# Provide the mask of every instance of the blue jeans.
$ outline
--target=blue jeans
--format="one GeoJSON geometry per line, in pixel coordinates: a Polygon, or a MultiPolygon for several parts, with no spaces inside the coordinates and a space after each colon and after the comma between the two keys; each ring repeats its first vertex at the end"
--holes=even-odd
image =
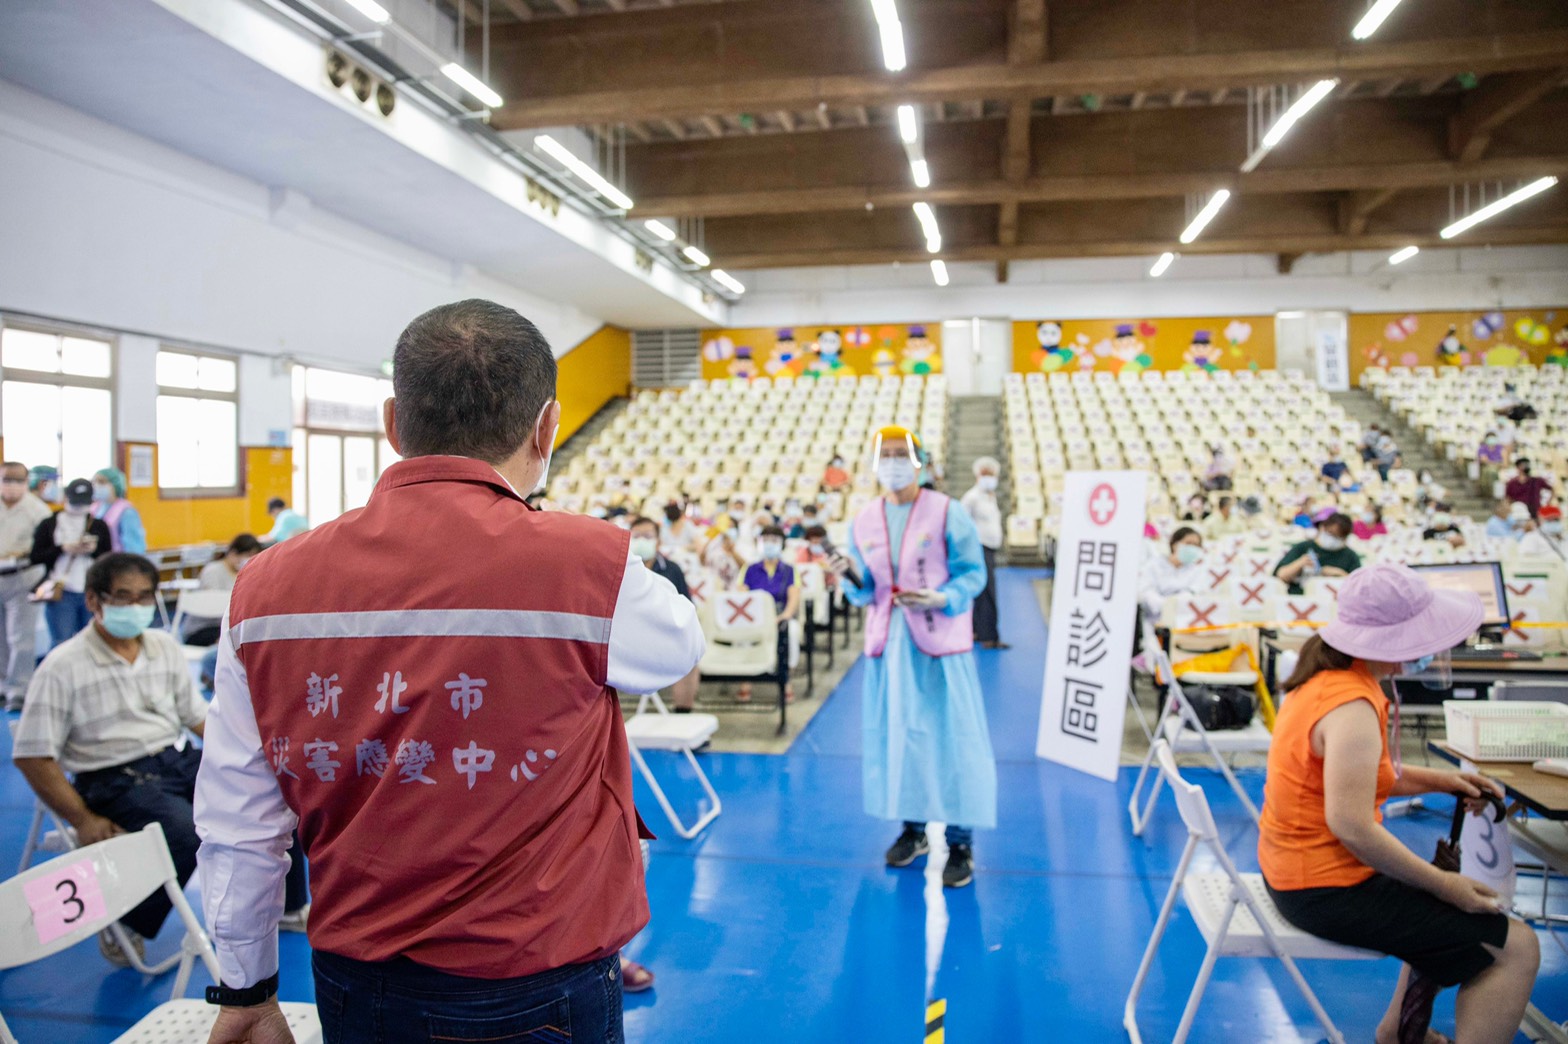
{"type": "Polygon", "coordinates": [[[318,950],[313,955],[318,1010],[325,1044],[420,1044],[430,1041],[514,1044],[616,1044],[623,1042],[621,969],[618,955],[520,978],[492,980],[463,977],[433,970],[401,957],[385,962],[361,962],[318,950]]]}
{"type": "Polygon", "coordinates": [[[86,606],[84,593],[65,591],[59,600],[45,602],[45,616],[51,640],[51,650],[77,634],[91,623],[92,617],[86,606]]]}
{"type": "MultiPolygon", "coordinates": [[[[973,848],[973,828],[962,827],[949,824],[945,830],[945,839],[950,848],[955,845],[961,845],[973,848]]],[[[924,822],[905,821],[903,825],[906,829],[910,829],[923,833],[927,827],[924,822]]]]}

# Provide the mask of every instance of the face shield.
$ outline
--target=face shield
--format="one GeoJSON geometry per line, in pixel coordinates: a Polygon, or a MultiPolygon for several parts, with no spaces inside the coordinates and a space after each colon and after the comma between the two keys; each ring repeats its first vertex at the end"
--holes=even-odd
{"type": "Polygon", "coordinates": [[[1418,682],[1424,688],[1434,691],[1446,690],[1452,687],[1453,673],[1451,650],[1445,649],[1438,653],[1420,658],[1414,661],[1402,663],[1397,671],[1390,676],[1394,680],[1405,680],[1418,682]]]}
{"type": "Polygon", "coordinates": [[[917,483],[921,464],[917,441],[911,433],[904,429],[890,428],[878,432],[874,439],[870,463],[871,472],[882,486],[894,492],[899,492],[917,483]]]}

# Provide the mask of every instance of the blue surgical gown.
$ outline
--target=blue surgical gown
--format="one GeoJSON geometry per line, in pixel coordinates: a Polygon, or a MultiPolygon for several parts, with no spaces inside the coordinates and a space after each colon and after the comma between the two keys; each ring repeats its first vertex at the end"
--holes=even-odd
{"type": "MultiPolygon", "coordinates": [[[[890,820],[943,823],[974,828],[994,829],[996,818],[996,771],[984,705],[972,653],[933,657],[917,648],[902,610],[894,609],[884,655],[865,658],[863,706],[863,804],[868,814],[890,820]]],[[[970,607],[987,582],[983,552],[973,520],[955,499],[948,507],[945,539],[950,577],[939,590],[947,596],[946,615],[957,615],[970,607]]],[[[913,506],[886,502],[890,546],[898,549],[913,506]]],[[[874,601],[874,590],[845,583],[845,596],[862,607],[874,601]]],[[[868,586],[875,583],[858,546],[852,543],[849,551],[857,572],[868,586]]]]}

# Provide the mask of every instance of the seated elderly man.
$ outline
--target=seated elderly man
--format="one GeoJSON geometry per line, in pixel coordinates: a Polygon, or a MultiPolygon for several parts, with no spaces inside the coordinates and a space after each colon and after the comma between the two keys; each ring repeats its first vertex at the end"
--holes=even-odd
{"type": "MultiPolygon", "coordinates": [[[[186,728],[201,736],[207,708],[198,698],[180,646],[172,634],[149,628],[153,620],[158,571],[144,556],[114,552],[97,560],[87,571],[85,599],[92,623],[52,651],[33,676],[12,751],[15,763],[41,800],[74,828],[79,844],[86,845],[157,822],[162,826],[182,886],[194,870],[199,843],[193,823],[193,793],[201,752],[194,747],[177,745],[186,728]]],[[[156,936],[172,906],[161,889],[121,919],[139,953],[144,939],[156,936]]],[[[100,936],[100,949],[111,964],[129,966],[128,958],[107,932],[100,936]]]]}

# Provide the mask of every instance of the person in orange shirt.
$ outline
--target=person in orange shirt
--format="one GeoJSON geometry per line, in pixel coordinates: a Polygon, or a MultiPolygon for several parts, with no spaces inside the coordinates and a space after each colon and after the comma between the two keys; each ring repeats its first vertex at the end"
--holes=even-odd
{"type": "Polygon", "coordinates": [[[1390,954],[1406,962],[1392,1000],[1375,1033],[1379,1044],[1396,1041],[1402,1000],[1413,969],[1442,986],[1460,985],[1456,1008],[1457,1040],[1470,1044],[1512,1041],[1529,999],[1539,961],[1539,946],[1531,927],[1500,912],[1499,896],[1490,887],[1458,873],[1440,870],[1402,844],[1382,824],[1379,808],[1388,797],[1433,793],[1458,794],[1475,812],[1486,807],[1483,790],[1502,795],[1496,783],[1477,774],[1398,765],[1390,760],[1387,725],[1390,703],[1381,684],[1394,677],[1444,672],[1449,650],[1476,631],[1484,612],[1475,594],[1432,590],[1418,574],[1404,566],[1382,562],[1354,573],[1340,590],[1337,619],[1308,640],[1288,681],[1269,756],[1258,853],[1264,880],[1281,915],[1298,928],[1331,941],[1390,954]]]}

